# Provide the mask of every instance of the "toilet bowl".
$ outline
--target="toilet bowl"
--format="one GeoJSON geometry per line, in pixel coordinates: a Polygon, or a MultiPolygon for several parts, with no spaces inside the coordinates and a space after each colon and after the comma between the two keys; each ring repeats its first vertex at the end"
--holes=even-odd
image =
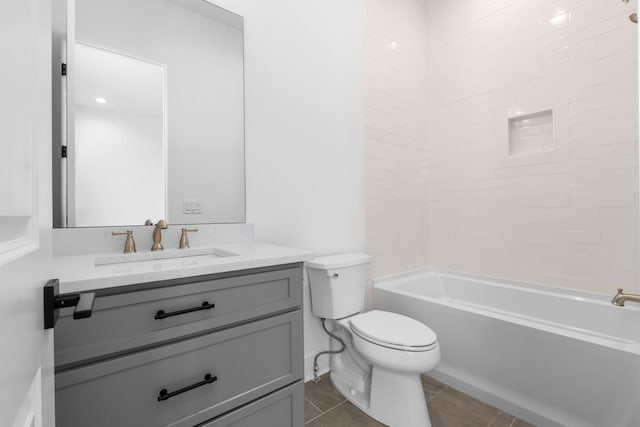
{"type": "Polygon", "coordinates": [[[419,374],[435,369],[440,359],[440,350],[435,332],[419,321],[399,314],[377,310],[361,313],[364,307],[364,288],[366,281],[366,268],[370,257],[362,254],[345,254],[320,258],[307,262],[311,291],[312,310],[316,316],[329,320],[334,335],[345,343],[344,351],[338,352],[343,346],[335,340],[331,341],[330,377],[336,388],[353,404],[375,419],[391,427],[418,427],[431,426],[419,374]]]}
{"type": "Polygon", "coordinates": [[[440,355],[436,335],[432,330],[417,320],[398,314],[384,311],[374,310],[348,318],[349,325],[354,337],[353,341],[356,349],[368,360],[374,365],[400,373],[417,373],[426,372],[434,369],[439,361],[440,355]]]}

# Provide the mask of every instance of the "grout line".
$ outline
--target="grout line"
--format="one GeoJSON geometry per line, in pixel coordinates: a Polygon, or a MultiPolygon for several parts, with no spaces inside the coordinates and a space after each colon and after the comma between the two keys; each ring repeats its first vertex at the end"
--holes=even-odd
{"type": "Polygon", "coordinates": [[[431,401],[449,387],[445,385],[442,389],[433,394],[428,400],[429,402],[431,401]]]}
{"type": "Polygon", "coordinates": [[[305,422],[305,426],[306,425],[314,421],[323,415],[324,414],[320,414],[312,418],[305,422]]]}
{"type": "Polygon", "coordinates": [[[497,414],[492,421],[489,422],[488,427],[492,427],[491,426],[498,418],[503,412],[499,410],[497,414]]]}
{"type": "Polygon", "coordinates": [[[321,415],[323,413],[321,409],[317,406],[309,399],[305,397],[305,400],[309,402],[312,406],[320,412],[321,415]]]}
{"type": "Polygon", "coordinates": [[[307,424],[327,414],[334,409],[342,405],[346,402],[346,400],[330,408],[326,411],[307,421],[305,424],[307,424]]]}
{"type": "Polygon", "coordinates": [[[306,425],[314,421],[319,418],[319,417],[323,415],[322,414],[318,415],[312,418],[305,422],[305,426],[306,425]]]}
{"type": "Polygon", "coordinates": [[[325,414],[331,411],[341,405],[348,401],[346,399],[344,400],[330,408],[326,410],[323,414],[325,414]]]}

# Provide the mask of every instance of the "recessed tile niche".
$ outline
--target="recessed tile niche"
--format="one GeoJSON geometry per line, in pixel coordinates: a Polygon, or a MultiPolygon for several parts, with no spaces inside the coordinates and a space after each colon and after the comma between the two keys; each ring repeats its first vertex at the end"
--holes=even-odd
{"type": "Polygon", "coordinates": [[[529,114],[508,118],[509,134],[509,155],[514,156],[525,155],[553,151],[555,147],[553,131],[553,110],[550,109],[529,114]]]}

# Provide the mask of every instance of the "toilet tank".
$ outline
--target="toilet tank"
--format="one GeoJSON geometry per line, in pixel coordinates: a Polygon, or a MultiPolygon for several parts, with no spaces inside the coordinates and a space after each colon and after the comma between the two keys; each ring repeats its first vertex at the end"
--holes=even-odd
{"type": "Polygon", "coordinates": [[[364,307],[366,282],[370,257],[369,255],[356,253],[347,253],[321,257],[306,262],[310,285],[312,311],[315,316],[328,319],[340,319],[363,311],[364,307]]]}

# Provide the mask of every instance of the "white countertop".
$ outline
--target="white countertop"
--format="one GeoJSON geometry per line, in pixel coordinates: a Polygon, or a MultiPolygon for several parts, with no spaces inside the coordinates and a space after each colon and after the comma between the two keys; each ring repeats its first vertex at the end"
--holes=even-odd
{"type": "MultiPolygon", "coordinates": [[[[55,256],[54,261],[54,276],[60,280],[60,293],[81,292],[141,283],[241,270],[302,262],[313,258],[314,254],[309,251],[256,242],[240,242],[242,243],[217,244],[209,246],[233,253],[238,255],[221,257],[201,256],[191,256],[178,258],[150,260],[95,266],[96,257],[115,254],[98,254],[55,256]]],[[[208,247],[198,247],[193,250],[205,249],[208,247]]]]}

